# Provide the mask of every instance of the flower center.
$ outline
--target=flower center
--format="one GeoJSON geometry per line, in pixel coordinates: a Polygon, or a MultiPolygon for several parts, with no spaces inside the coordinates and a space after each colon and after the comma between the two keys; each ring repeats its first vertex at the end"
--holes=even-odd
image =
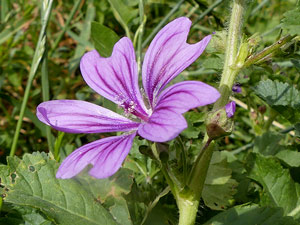
{"type": "Polygon", "coordinates": [[[133,113],[135,111],[136,103],[132,101],[125,101],[120,104],[124,109],[126,113],[133,113]]]}
{"type": "Polygon", "coordinates": [[[135,102],[130,99],[126,98],[124,95],[120,94],[120,95],[116,97],[119,107],[120,106],[124,109],[125,115],[126,117],[130,117],[129,119],[131,119],[136,120],[136,119],[143,121],[147,122],[149,119],[149,115],[135,102]],[[132,119],[130,116],[131,115],[135,116],[132,119]]]}

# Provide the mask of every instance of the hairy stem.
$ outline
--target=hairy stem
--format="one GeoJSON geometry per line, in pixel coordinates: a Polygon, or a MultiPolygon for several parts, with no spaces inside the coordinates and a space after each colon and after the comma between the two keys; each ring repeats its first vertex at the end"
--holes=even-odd
{"type": "Polygon", "coordinates": [[[259,61],[270,54],[284,45],[294,38],[296,36],[287,35],[285,36],[270,46],[264,49],[260,52],[248,58],[244,64],[244,68],[256,63],[257,62],[259,61]]]}
{"type": "Polygon", "coordinates": [[[177,204],[179,208],[179,215],[180,213],[179,221],[178,225],[193,225],[195,222],[196,217],[198,209],[199,204],[199,200],[182,198],[180,198],[177,200],[177,204]]]}
{"type": "MultiPolygon", "coordinates": [[[[214,142],[206,136],[205,141],[206,143],[200,152],[195,162],[189,177],[188,180],[188,190],[186,194],[179,193],[177,199],[177,204],[180,212],[179,225],[193,225],[195,222],[199,203],[210,163],[214,148],[214,142]]],[[[225,55],[225,59],[223,71],[219,89],[221,96],[218,101],[214,105],[214,110],[220,109],[226,105],[229,99],[235,78],[241,68],[237,66],[238,56],[238,51],[240,47],[240,42],[242,35],[241,29],[243,22],[243,17],[245,9],[245,0],[234,0],[227,39],[227,45],[225,55]]]]}
{"type": "Polygon", "coordinates": [[[243,22],[243,17],[245,9],[245,0],[234,0],[233,5],[228,34],[225,55],[225,60],[220,84],[219,89],[221,96],[218,100],[214,105],[214,110],[220,109],[226,105],[229,99],[234,81],[240,69],[240,68],[236,66],[236,62],[241,38],[242,34],[241,30],[243,22]]]}

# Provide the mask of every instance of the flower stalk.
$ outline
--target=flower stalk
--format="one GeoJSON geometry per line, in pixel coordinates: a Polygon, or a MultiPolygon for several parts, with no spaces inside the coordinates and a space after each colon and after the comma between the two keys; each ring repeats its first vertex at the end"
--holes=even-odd
{"type": "Polygon", "coordinates": [[[225,55],[225,59],[221,81],[219,86],[219,90],[221,94],[221,96],[218,100],[214,105],[214,110],[220,109],[225,106],[228,102],[231,92],[232,87],[235,79],[240,69],[237,65],[237,58],[239,50],[241,37],[242,37],[242,32],[241,30],[243,22],[243,17],[245,10],[245,0],[234,0],[233,5],[228,34],[227,39],[225,55]]]}
{"type": "MultiPolygon", "coordinates": [[[[243,65],[248,53],[248,46],[246,45],[240,44],[242,37],[243,16],[245,11],[245,0],[234,0],[227,39],[227,43],[225,55],[225,59],[223,71],[219,89],[221,96],[214,105],[213,111],[216,111],[224,107],[228,102],[235,79],[243,65]]],[[[210,163],[214,148],[214,142],[206,134],[205,145],[198,155],[188,179],[188,191],[183,195],[179,195],[176,199],[180,214],[179,225],[193,225],[195,222],[199,204],[207,173],[210,163]]]]}
{"type": "Polygon", "coordinates": [[[203,148],[198,156],[191,173],[189,177],[188,182],[187,190],[181,192],[176,199],[179,210],[180,217],[179,220],[179,225],[193,225],[195,222],[198,209],[199,203],[204,185],[207,173],[214,148],[214,144],[210,138],[203,148]]]}
{"type": "Polygon", "coordinates": [[[258,53],[248,58],[244,64],[243,68],[249,67],[249,66],[254,64],[265,58],[267,56],[274,52],[274,51],[278,49],[292,40],[295,36],[287,35],[286,35],[274,43],[272,45],[267,47],[258,53]]]}

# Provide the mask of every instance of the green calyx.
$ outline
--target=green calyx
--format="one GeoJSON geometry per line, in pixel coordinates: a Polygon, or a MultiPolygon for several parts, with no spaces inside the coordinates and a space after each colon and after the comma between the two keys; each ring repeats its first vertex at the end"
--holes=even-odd
{"type": "Polygon", "coordinates": [[[232,119],[227,117],[227,114],[225,109],[224,107],[220,109],[212,112],[208,114],[208,116],[206,120],[206,128],[209,138],[213,140],[218,138],[221,137],[229,135],[233,130],[234,124],[232,119]]]}

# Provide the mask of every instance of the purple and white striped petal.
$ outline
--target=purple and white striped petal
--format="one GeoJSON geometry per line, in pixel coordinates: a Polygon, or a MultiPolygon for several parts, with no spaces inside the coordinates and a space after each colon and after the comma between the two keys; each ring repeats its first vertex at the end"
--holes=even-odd
{"type": "Polygon", "coordinates": [[[128,135],[117,136],[105,138],[92,142],[83,146],[79,148],[73,152],[63,161],[58,170],[56,176],[57,178],[66,179],[76,176],[79,173],[89,164],[93,165],[93,168],[89,172],[90,175],[96,178],[106,178],[114,174],[120,168],[122,164],[129,152],[131,148],[133,139],[136,135],[136,131],[135,133],[128,135]]]}
{"type": "Polygon", "coordinates": [[[155,107],[169,107],[174,111],[179,114],[183,113],[193,108],[206,105],[213,103],[220,97],[220,93],[213,87],[202,82],[196,81],[185,81],[178,83],[169,87],[162,92],[159,96],[155,107]]]}
{"type": "Polygon", "coordinates": [[[104,97],[123,107],[127,111],[137,116],[143,117],[147,117],[146,108],[141,96],[138,84],[137,64],[136,62],[134,49],[132,43],[128,37],[124,37],[115,44],[111,57],[107,58],[102,58],[96,50],[90,51],[83,56],[80,63],[80,68],[84,79],[91,88],[104,97]]]}
{"type": "Polygon", "coordinates": [[[181,17],[174,20],[161,29],[151,43],[145,55],[142,71],[143,79],[143,85],[151,106],[152,106],[156,97],[167,84],[200,56],[208,44],[212,36],[207,36],[201,41],[195,44],[190,44],[186,43],[191,24],[191,21],[185,17],[181,17]]]}
{"type": "Polygon", "coordinates": [[[171,140],[177,136],[178,136],[180,132],[187,128],[187,124],[185,119],[182,115],[177,113],[170,107],[170,108],[163,106],[161,107],[157,107],[146,123],[142,123],[138,129],[138,133],[144,138],[156,142],[163,142],[171,140]]]}
{"type": "Polygon", "coordinates": [[[77,100],[51,100],[53,101],[42,102],[37,108],[37,116],[40,121],[52,127],[57,130],[70,133],[100,133],[107,132],[126,131],[130,131],[136,129],[139,125],[139,123],[134,122],[122,116],[107,109],[88,102],[77,100]]]}

